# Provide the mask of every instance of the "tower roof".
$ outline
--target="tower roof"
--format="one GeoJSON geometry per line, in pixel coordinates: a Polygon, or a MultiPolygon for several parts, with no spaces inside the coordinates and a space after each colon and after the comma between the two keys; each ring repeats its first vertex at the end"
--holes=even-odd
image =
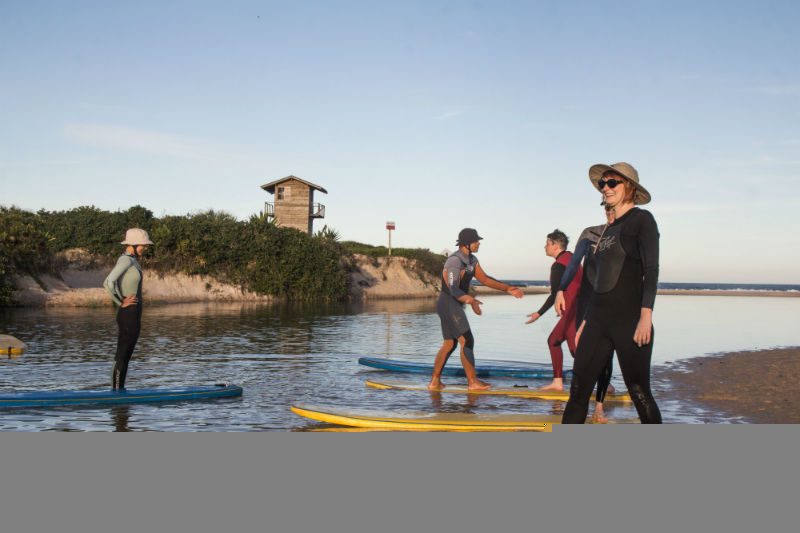
{"type": "Polygon", "coordinates": [[[326,194],[328,193],[323,187],[302,179],[293,175],[290,175],[285,177],[265,184],[260,187],[271,194],[274,194],[276,186],[286,181],[292,180],[296,180],[305,184],[312,188],[320,191],[326,194]]]}

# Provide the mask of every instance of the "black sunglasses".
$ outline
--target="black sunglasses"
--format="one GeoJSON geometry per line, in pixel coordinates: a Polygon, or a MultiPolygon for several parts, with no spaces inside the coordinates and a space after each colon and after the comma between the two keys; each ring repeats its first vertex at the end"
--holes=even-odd
{"type": "Polygon", "coordinates": [[[624,180],[615,178],[605,179],[603,178],[598,181],[598,190],[602,190],[606,185],[611,189],[613,189],[618,185],[624,183],[624,180]]]}

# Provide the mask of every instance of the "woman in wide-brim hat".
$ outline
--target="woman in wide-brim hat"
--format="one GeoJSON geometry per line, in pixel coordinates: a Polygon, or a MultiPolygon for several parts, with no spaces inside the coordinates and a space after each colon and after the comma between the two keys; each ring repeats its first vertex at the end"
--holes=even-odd
{"type": "Polygon", "coordinates": [[[127,229],[125,238],[121,243],[125,248],[125,252],[119,258],[115,266],[104,282],[104,286],[118,308],[116,319],[118,326],[118,338],[114,364],[112,368],[112,390],[124,390],[128,367],[141,330],[142,303],[142,284],[143,278],[141,265],[137,259],[142,257],[147,247],[153,244],[145,230],[138,228],[127,229]]]}
{"type": "Polygon", "coordinates": [[[590,168],[589,177],[593,185],[602,193],[605,204],[614,210],[615,220],[607,228],[597,243],[594,252],[596,271],[594,290],[586,314],[578,332],[579,340],[574,362],[570,396],[562,419],[564,423],[583,423],[586,419],[592,389],[616,350],[622,374],[642,423],[661,423],[661,414],[650,389],[650,370],[654,332],[652,324],[652,313],[657,289],[659,248],[659,234],[657,225],[651,213],[635,206],[649,203],[652,195],[640,184],[638,172],[629,163],[616,163],[612,165],[598,164],[590,168]]]}

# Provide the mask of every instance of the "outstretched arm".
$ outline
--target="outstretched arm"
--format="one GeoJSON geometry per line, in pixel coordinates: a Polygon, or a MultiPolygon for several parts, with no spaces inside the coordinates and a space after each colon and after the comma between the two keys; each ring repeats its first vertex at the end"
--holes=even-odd
{"type": "Polygon", "coordinates": [[[565,267],[556,261],[551,268],[550,281],[550,286],[551,292],[547,299],[539,310],[538,313],[541,317],[553,304],[565,270],[565,267]]]}
{"type": "Polygon", "coordinates": [[[492,277],[487,275],[480,265],[480,263],[477,263],[475,271],[475,277],[483,284],[493,289],[505,292],[517,298],[523,298],[523,293],[519,288],[508,285],[499,281],[492,277]]]}

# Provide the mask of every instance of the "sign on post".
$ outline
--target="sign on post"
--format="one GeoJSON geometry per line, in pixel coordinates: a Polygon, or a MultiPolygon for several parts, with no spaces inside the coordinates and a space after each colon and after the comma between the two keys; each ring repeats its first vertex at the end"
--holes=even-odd
{"type": "Polygon", "coordinates": [[[388,254],[390,258],[391,256],[391,233],[395,228],[395,222],[393,221],[387,221],[386,224],[386,228],[388,231],[388,254]]]}

